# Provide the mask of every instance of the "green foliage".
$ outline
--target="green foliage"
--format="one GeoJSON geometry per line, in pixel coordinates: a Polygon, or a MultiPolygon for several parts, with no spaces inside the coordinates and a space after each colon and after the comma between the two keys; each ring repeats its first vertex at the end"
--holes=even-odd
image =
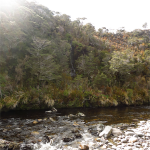
{"type": "Polygon", "coordinates": [[[94,87],[100,88],[108,85],[110,81],[110,79],[103,73],[100,74],[99,72],[94,79],[93,82],[94,87]]]}
{"type": "Polygon", "coordinates": [[[0,74],[0,86],[3,87],[5,86],[6,82],[6,80],[4,76],[0,74]]]}
{"type": "Polygon", "coordinates": [[[112,59],[109,61],[110,65],[110,69],[113,73],[118,72],[122,74],[127,74],[131,72],[131,71],[134,67],[134,57],[133,59],[134,52],[130,50],[126,50],[122,52],[118,51],[114,51],[112,55],[112,59]]]}
{"type": "Polygon", "coordinates": [[[100,29],[96,32],[95,28],[90,22],[84,25],[82,21],[86,18],[79,18],[75,21],[71,21],[70,16],[51,11],[47,7],[31,2],[17,0],[18,5],[10,10],[1,9],[0,12],[0,36],[1,40],[0,45],[0,95],[1,99],[0,104],[0,109],[3,108],[12,109],[20,107],[22,109],[26,109],[50,107],[56,104],[60,107],[88,107],[92,106],[96,107],[111,106],[116,106],[120,104],[132,105],[135,104],[142,104],[149,101],[149,95],[150,83],[149,79],[150,71],[150,45],[149,40],[150,30],[141,30],[139,29],[132,32],[127,32],[123,29],[117,31],[117,33],[110,33],[108,29],[104,28],[100,29]]]}

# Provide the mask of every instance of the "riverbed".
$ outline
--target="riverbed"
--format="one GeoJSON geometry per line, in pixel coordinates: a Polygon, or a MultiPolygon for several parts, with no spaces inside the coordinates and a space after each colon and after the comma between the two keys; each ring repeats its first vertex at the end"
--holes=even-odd
{"type": "Polygon", "coordinates": [[[45,150],[52,149],[76,149],[80,146],[85,145],[89,145],[90,148],[90,143],[95,143],[95,147],[98,146],[95,139],[97,140],[100,129],[99,124],[102,128],[108,125],[118,128],[119,127],[136,127],[137,123],[141,121],[150,119],[150,106],[138,106],[136,107],[127,107],[105,108],[80,108],[64,109],[60,109],[55,113],[45,113],[46,110],[19,111],[1,112],[0,119],[0,139],[6,140],[10,142],[15,142],[21,145],[32,145],[33,149],[45,150]],[[74,116],[79,112],[85,114],[85,117],[74,116]]]}

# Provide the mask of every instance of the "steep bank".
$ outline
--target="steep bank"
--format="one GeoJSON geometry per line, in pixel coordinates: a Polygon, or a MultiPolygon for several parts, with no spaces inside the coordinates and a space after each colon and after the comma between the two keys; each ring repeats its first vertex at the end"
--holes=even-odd
{"type": "Polygon", "coordinates": [[[150,93],[150,30],[135,30],[131,32],[127,32],[124,30],[119,30],[115,33],[108,32],[108,30],[103,28],[96,31],[94,26],[91,23],[83,24],[84,18],[79,18],[73,21],[72,22],[70,16],[49,10],[48,8],[37,3],[33,2],[15,0],[18,5],[8,10],[4,8],[0,10],[0,16],[1,20],[0,25],[0,35],[1,39],[0,46],[0,109],[4,110],[15,109],[41,109],[50,107],[54,105],[58,107],[107,107],[125,105],[140,105],[149,103],[150,93]]]}

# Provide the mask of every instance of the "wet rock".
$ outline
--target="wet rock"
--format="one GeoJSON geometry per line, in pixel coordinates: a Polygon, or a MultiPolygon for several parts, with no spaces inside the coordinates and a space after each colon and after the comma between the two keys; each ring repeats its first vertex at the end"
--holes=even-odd
{"type": "Polygon", "coordinates": [[[44,118],[43,121],[46,121],[47,119],[48,118],[44,118]]]}
{"type": "Polygon", "coordinates": [[[52,112],[57,112],[57,109],[53,107],[52,108],[52,112]]]}
{"type": "Polygon", "coordinates": [[[133,143],[137,141],[137,138],[135,137],[131,137],[129,140],[130,143],[133,143]]]}
{"type": "Polygon", "coordinates": [[[136,119],[131,119],[135,122],[138,122],[140,120],[136,119]]]}
{"type": "Polygon", "coordinates": [[[52,111],[50,109],[49,111],[45,111],[45,113],[52,113],[52,111]]]}
{"type": "Polygon", "coordinates": [[[130,146],[126,147],[125,146],[124,150],[132,150],[132,147],[128,147],[130,146]]]}
{"type": "Polygon", "coordinates": [[[127,136],[132,136],[136,134],[133,132],[128,132],[128,131],[124,134],[127,136]]]}
{"type": "Polygon", "coordinates": [[[133,122],[131,125],[130,123],[130,127],[135,127],[136,126],[133,122]]]}
{"type": "Polygon", "coordinates": [[[112,132],[112,127],[110,126],[106,126],[103,131],[99,134],[100,137],[103,136],[106,138],[108,138],[112,132]]]}
{"type": "Polygon", "coordinates": [[[73,128],[72,133],[79,133],[79,130],[78,129],[74,129],[73,128]]]}
{"type": "Polygon", "coordinates": [[[121,130],[116,128],[112,128],[112,133],[115,137],[116,136],[122,135],[122,131],[121,130]]]}
{"type": "Polygon", "coordinates": [[[122,138],[121,143],[127,143],[129,141],[127,139],[123,139],[122,138]]]}
{"type": "Polygon", "coordinates": [[[54,119],[50,117],[49,120],[53,122],[55,122],[55,120],[54,119]]]}
{"type": "Polygon", "coordinates": [[[33,124],[37,124],[38,123],[35,119],[33,122],[33,124]]]}
{"type": "Polygon", "coordinates": [[[33,150],[33,145],[29,144],[25,144],[21,145],[21,146],[20,150],[33,150]]]}
{"type": "Polygon", "coordinates": [[[89,150],[89,146],[85,145],[80,145],[79,148],[79,150],[89,150]]]}
{"type": "Polygon", "coordinates": [[[71,118],[76,118],[78,116],[71,114],[69,114],[68,117],[71,118]]]}
{"type": "Polygon", "coordinates": [[[129,125],[128,124],[124,124],[119,128],[122,130],[123,130],[129,127],[129,125]]]}
{"type": "Polygon", "coordinates": [[[42,138],[42,142],[45,144],[50,142],[50,138],[47,136],[43,136],[42,138]]]}
{"type": "Polygon", "coordinates": [[[100,125],[96,125],[96,126],[89,127],[88,131],[93,135],[95,136],[99,136],[97,135],[102,131],[104,126],[100,125]]]}
{"type": "Polygon", "coordinates": [[[135,132],[137,136],[142,137],[144,136],[144,134],[140,132],[135,132]]]}
{"type": "Polygon", "coordinates": [[[38,119],[38,122],[42,122],[42,119],[38,119]]]}
{"type": "Polygon", "coordinates": [[[107,141],[103,138],[105,137],[100,137],[102,138],[96,138],[96,141],[102,143],[103,146],[107,141]]]}
{"type": "Polygon", "coordinates": [[[75,137],[72,135],[67,135],[67,136],[63,138],[63,142],[71,142],[75,140],[75,137]]]}
{"type": "Polygon", "coordinates": [[[20,150],[20,144],[13,142],[11,142],[10,144],[9,142],[8,149],[15,150],[20,150]]]}
{"type": "Polygon", "coordinates": [[[80,112],[76,114],[78,117],[85,117],[85,114],[84,114],[80,112]]]}
{"type": "Polygon", "coordinates": [[[82,138],[82,135],[80,133],[76,133],[75,136],[75,138],[82,138]]]}
{"type": "Polygon", "coordinates": [[[31,132],[31,136],[32,135],[36,136],[39,135],[39,132],[35,131],[31,132]]]}
{"type": "Polygon", "coordinates": [[[8,131],[7,129],[3,129],[3,131],[4,133],[8,131]]]}

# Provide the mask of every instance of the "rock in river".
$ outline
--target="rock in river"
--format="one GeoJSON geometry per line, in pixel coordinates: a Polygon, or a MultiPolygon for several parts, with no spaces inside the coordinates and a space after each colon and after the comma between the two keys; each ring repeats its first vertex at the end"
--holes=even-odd
{"type": "Polygon", "coordinates": [[[76,114],[78,115],[76,116],[80,117],[84,117],[86,115],[80,112],[76,114]]]}
{"type": "Polygon", "coordinates": [[[121,130],[116,128],[112,128],[112,133],[115,137],[116,136],[122,135],[122,131],[121,130]]]}
{"type": "Polygon", "coordinates": [[[89,150],[89,146],[85,145],[80,145],[79,148],[81,150],[89,150]]]}
{"type": "Polygon", "coordinates": [[[106,126],[103,131],[99,134],[100,137],[103,136],[106,138],[108,138],[112,132],[112,127],[110,126],[106,126]]]}

